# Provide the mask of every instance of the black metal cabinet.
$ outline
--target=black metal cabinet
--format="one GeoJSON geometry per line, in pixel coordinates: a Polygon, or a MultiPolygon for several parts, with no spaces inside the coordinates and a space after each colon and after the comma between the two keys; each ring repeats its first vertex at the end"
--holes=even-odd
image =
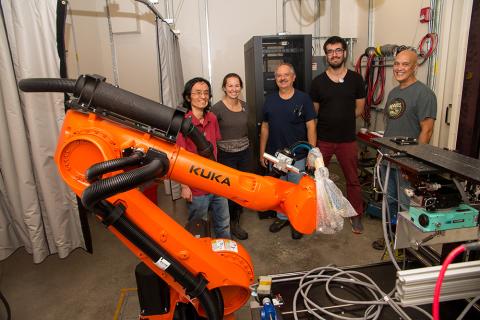
{"type": "Polygon", "coordinates": [[[305,92],[309,93],[312,77],[312,35],[272,35],[270,36],[253,36],[244,46],[245,68],[246,98],[249,108],[248,122],[249,130],[249,136],[254,153],[254,168],[258,171],[259,132],[262,119],[262,108],[265,96],[277,90],[274,74],[275,69],[280,63],[285,62],[291,63],[294,67],[296,72],[296,79],[294,87],[305,92]]]}

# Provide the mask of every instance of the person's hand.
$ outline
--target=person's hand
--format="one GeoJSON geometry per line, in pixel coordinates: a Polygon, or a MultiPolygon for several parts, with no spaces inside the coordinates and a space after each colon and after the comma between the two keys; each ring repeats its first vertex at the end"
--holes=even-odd
{"type": "Polygon", "coordinates": [[[182,185],[181,188],[181,197],[187,201],[188,202],[192,202],[192,193],[190,188],[186,185],[182,185]]]}
{"type": "Polygon", "coordinates": [[[266,159],[263,157],[263,153],[261,156],[260,154],[260,158],[259,160],[262,167],[267,168],[268,163],[266,159]]]}

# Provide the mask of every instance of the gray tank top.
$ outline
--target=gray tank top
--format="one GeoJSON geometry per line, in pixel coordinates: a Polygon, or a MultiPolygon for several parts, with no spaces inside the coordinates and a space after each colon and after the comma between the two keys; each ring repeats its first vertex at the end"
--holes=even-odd
{"type": "Polygon", "coordinates": [[[249,145],[247,120],[248,122],[248,115],[246,103],[240,100],[242,107],[242,111],[236,112],[229,110],[225,104],[221,100],[213,106],[211,110],[217,117],[222,137],[222,140],[218,141],[217,145],[220,150],[227,152],[237,152],[245,150],[249,145]]]}

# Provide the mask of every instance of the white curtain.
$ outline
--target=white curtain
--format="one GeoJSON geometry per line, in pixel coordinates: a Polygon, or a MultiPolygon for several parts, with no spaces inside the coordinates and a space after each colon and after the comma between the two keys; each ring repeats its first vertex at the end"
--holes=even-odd
{"type": "Polygon", "coordinates": [[[182,94],[184,85],[183,78],[182,64],[181,64],[179,44],[177,36],[172,32],[168,24],[160,20],[158,24],[159,49],[160,65],[162,78],[160,82],[162,91],[161,94],[161,99],[163,104],[171,107],[177,107],[182,101],[182,94]]]}
{"type": "Polygon", "coordinates": [[[56,39],[56,20],[57,0],[0,0],[1,9],[0,34],[0,216],[0,260],[5,259],[18,248],[23,246],[33,257],[34,263],[39,263],[50,254],[57,253],[62,259],[77,247],[85,248],[75,196],[63,182],[58,173],[53,158],[61,125],[64,117],[63,93],[22,93],[17,87],[17,83],[20,79],[36,77],[41,78],[59,78],[59,62],[56,39]]]}

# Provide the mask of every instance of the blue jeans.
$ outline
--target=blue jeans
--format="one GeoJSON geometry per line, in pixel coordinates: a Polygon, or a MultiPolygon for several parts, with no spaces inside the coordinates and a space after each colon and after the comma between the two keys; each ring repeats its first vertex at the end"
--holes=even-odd
{"type": "MultiPolygon", "coordinates": [[[[408,211],[410,204],[410,200],[403,190],[406,188],[410,187],[410,183],[402,177],[401,170],[394,166],[390,166],[389,176],[387,190],[386,189],[388,207],[388,211],[391,223],[396,225],[398,211],[408,211]]],[[[383,186],[385,186],[385,181],[387,166],[388,165],[382,164],[380,168],[380,176],[383,186]]]]}
{"type": "Polygon", "coordinates": [[[195,218],[200,218],[207,221],[208,214],[208,210],[212,209],[212,215],[215,237],[229,239],[231,238],[230,231],[230,219],[227,199],[213,194],[205,194],[207,195],[193,196],[192,199],[192,203],[187,203],[189,214],[189,221],[195,218]]]}
{"type": "MultiPolygon", "coordinates": [[[[293,183],[298,184],[298,183],[303,175],[292,172],[289,171],[286,175],[280,177],[281,180],[288,181],[293,183]]],[[[304,171],[305,170],[306,162],[306,158],[303,159],[295,161],[294,166],[300,170],[300,171],[304,171]]],[[[287,216],[281,212],[277,212],[277,218],[281,220],[288,220],[287,216]]]]}

